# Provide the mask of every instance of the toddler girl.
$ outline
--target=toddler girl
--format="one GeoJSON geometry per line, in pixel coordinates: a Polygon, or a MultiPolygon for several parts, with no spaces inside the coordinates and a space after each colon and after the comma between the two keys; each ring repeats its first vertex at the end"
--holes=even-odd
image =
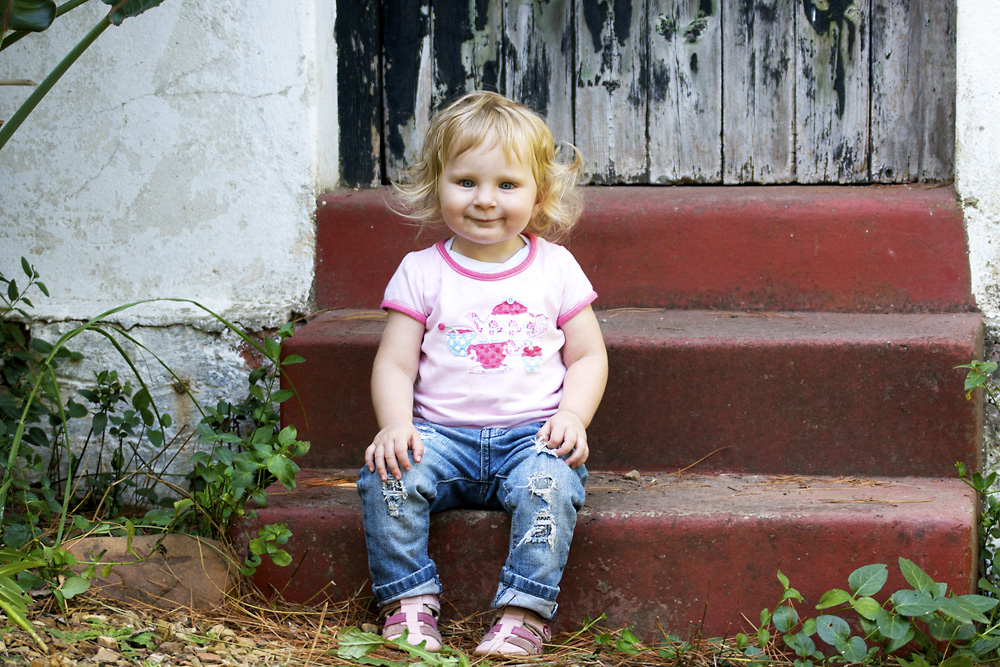
{"type": "Polygon", "coordinates": [[[441,586],[427,550],[430,513],[455,508],[502,508],[511,515],[510,548],[493,604],[499,614],[475,654],[539,655],[546,640],[578,512],[584,502],[588,451],[586,430],[602,398],[607,376],[607,357],[599,325],[590,305],[597,295],[569,251],[544,239],[562,238],[580,217],[580,198],[574,188],[582,161],[574,147],[570,162],[560,161],[547,125],[532,111],[493,92],[472,92],[460,98],[432,119],[419,161],[410,171],[413,183],[396,187],[412,215],[427,225],[444,224],[452,238],[406,256],[387,286],[382,306],[389,314],[373,368],[372,395],[380,430],[367,450],[358,482],[374,593],[386,618],[382,636],[395,640],[408,630],[407,640],[434,652],[442,646],[437,624],[441,586]]]}

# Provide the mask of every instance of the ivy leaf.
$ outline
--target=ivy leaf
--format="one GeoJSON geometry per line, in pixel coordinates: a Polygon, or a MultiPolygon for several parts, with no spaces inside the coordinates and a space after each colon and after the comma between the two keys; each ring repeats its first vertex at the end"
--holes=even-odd
{"type": "Polygon", "coordinates": [[[894,604],[896,612],[904,616],[911,617],[918,617],[933,613],[938,610],[938,602],[934,600],[930,593],[920,591],[906,590],[900,590],[895,593],[890,598],[894,604]]]}
{"type": "Polygon", "coordinates": [[[837,616],[829,615],[822,615],[816,619],[817,629],[817,633],[823,641],[832,646],[836,646],[840,643],[845,643],[850,635],[850,628],[848,624],[844,619],[837,616]]]}
{"type": "Polygon", "coordinates": [[[935,589],[936,583],[921,568],[911,561],[900,556],[899,561],[899,565],[903,575],[906,580],[916,591],[923,592],[931,592],[935,589]]]}
{"type": "Polygon", "coordinates": [[[841,589],[832,589],[824,593],[820,601],[816,606],[817,609],[826,609],[851,602],[852,598],[848,592],[841,589]]]}
{"type": "Polygon", "coordinates": [[[876,620],[878,613],[882,609],[880,604],[874,599],[870,597],[862,597],[852,603],[852,607],[859,615],[869,620],[876,620]]]}
{"type": "Polygon", "coordinates": [[[888,575],[888,569],[886,565],[882,564],[872,564],[860,568],[851,573],[848,579],[849,586],[855,595],[861,597],[869,597],[880,591],[886,582],[888,575]]]}
{"type": "Polygon", "coordinates": [[[980,622],[985,623],[989,622],[984,613],[994,608],[1000,601],[983,596],[970,594],[942,600],[939,605],[939,610],[958,621],[962,623],[980,622]]]}
{"type": "Polygon", "coordinates": [[[782,633],[787,633],[799,622],[799,617],[795,609],[789,606],[781,606],[773,613],[772,621],[776,629],[782,633]]]}
{"type": "Polygon", "coordinates": [[[860,663],[864,661],[867,656],[868,648],[866,644],[862,638],[855,636],[850,638],[848,642],[841,642],[836,648],[847,661],[851,663],[860,663]]]}
{"type": "Polygon", "coordinates": [[[896,640],[906,637],[908,633],[912,635],[912,628],[909,621],[882,608],[876,618],[879,632],[885,637],[896,640]]]}

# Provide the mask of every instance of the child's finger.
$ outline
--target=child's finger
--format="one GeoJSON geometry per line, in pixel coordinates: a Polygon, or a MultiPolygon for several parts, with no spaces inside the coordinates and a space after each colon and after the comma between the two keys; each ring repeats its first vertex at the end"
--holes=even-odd
{"type": "Polygon", "coordinates": [[[424,449],[421,438],[418,432],[414,432],[412,439],[412,446],[413,458],[415,462],[420,462],[424,449]]]}

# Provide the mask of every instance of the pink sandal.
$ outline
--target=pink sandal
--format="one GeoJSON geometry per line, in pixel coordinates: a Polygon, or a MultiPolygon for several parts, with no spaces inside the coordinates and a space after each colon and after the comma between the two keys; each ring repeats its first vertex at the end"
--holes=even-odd
{"type": "Polygon", "coordinates": [[[382,631],[382,637],[388,640],[399,640],[404,632],[408,631],[406,642],[415,646],[423,644],[426,651],[435,652],[441,650],[442,640],[436,623],[441,609],[437,595],[421,595],[401,599],[388,604],[383,612],[386,616],[385,624],[382,631]]]}
{"type": "Polygon", "coordinates": [[[549,626],[534,613],[521,607],[507,606],[475,650],[475,656],[494,655],[535,656],[543,654],[543,642],[551,640],[549,626]]]}

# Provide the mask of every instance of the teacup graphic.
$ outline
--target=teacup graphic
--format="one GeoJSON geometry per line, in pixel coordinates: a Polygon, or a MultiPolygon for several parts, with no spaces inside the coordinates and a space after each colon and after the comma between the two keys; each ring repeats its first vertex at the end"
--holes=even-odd
{"type": "Polygon", "coordinates": [[[481,364],[484,369],[493,370],[505,368],[503,362],[506,357],[507,351],[507,342],[490,342],[488,343],[480,343],[469,345],[467,349],[468,357],[477,361],[481,364]]]}

